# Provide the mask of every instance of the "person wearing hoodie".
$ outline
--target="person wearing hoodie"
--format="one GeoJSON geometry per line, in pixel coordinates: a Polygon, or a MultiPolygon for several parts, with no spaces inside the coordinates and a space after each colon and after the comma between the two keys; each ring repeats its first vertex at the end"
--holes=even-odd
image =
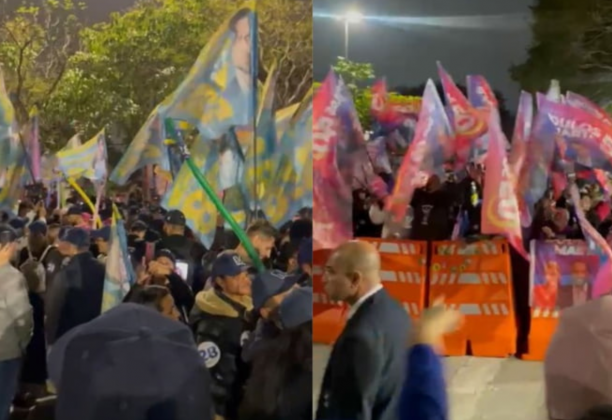
{"type": "Polygon", "coordinates": [[[251,281],[247,272],[249,266],[235,253],[223,253],[217,257],[211,270],[214,287],[196,294],[196,303],[190,318],[190,322],[200,354],[213,379],[212,391],[217,420],[238,420],[237,410],[242,397],[244,384],[248,376],[248,368],[241,358],[242,347],[248,336],[247,314],[253,307],[251,296],[251,281]]]}
{"type": "Polygon", "coordinates": [[[157,249],[168,249],[173,253],[178,261],[186,262],[188,266],[188,275],[186,280],[188,285],[192,286],[195,278],[201,270],[200,262],[206,251],[198,244],[186,236],[187,231],[187,227],[185,215],[179,210],[171,210],[165,216],[164,221],[163,232],[164,236],[157,245],[157,249]]]}
{"type": "Polygon", "coordinates": [[[59,271],[47,293],[45,306],[46,312],[46,333],[48,347],[52,346],[60,337],[73,328],[90,321],[101,314],[105,272],[105,265],[94,258],[90,251],[91,240],[89,232],[80,228],[69,228],[60,239],[60,247],[69,259],[66,265],[59,271]]]}
{"type": "Polygon", "coordinates": [[[277,325],[271,318],[277,311],[284,299],[291,291],[297,287],[295,276],[288,276],[284,273],[276,270],[261,273],[254,277],[251,288],[252,292],[253,310],[252,321],[256,322],[255,330],[251,333],[243,345],[242,356],[243,360],[248,363],[259,350],[263,339],[275,337],[280,331],[277,325]]]}
{"type": "Polygon", "coordinates": [[[11,265],[16,253],[17,233],[9,226],[0,226],[0,361],[0,420],[8,420],[12,402],[17,390],[22,360],[32,335],[33,325],[32,309],[28,297],[28,291],[25,278],[20,272],[11,265]]]}

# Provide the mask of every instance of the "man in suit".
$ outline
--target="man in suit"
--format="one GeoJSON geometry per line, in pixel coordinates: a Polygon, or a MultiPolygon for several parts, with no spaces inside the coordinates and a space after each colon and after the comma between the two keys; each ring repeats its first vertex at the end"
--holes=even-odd
{"type": "Polygon", "coordinates": [[[350,307],[346,326],[334,346],[324,375],[316,418],[318,420],[397,420],[398,404],[404,377],[404,369],[410,323],[407,313],[382,287],[380,276],[380,256],[373,246],[364,242],[351,241],[342,245],[333,252],[326,265],[323,279],[325,290],[331,300],[346,302],[350,307]]]}

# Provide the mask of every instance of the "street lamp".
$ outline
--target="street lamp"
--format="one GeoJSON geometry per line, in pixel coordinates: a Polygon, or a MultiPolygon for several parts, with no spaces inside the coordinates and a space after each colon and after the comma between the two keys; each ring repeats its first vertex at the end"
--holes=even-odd
{"type": "Polygon", "coordinates": [[[362,21],[364,17],[360,12],[353,10],[346,13],[346,14],[338,19],[344,21],[345,29],[345,45],[344,49],[345,49],[344,53],[345,59],[349,60],[348,59],[349,51],[349,25],[352,23],[358,23],[362,21]]]}

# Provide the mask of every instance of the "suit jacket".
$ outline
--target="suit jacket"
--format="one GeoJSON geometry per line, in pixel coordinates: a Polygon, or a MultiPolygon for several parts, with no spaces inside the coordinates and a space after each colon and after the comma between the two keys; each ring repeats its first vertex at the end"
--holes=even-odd
{"type": "Polygon", "coordinates": [[[343,331],[334,346],[324,375],[316,418],[318,420],[397,420],[399,402],[405,371],[405,358],[410,321],[406,311],[383,288],[365,301],[348,321],[343,331]]]}

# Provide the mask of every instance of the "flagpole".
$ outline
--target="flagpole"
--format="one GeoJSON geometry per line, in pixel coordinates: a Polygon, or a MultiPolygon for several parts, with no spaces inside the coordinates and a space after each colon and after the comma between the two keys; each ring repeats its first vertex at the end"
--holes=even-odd
{"type": "Polygon", "coordinates": [[[257,161],[258,150],[257,143],[257,121],[258,89],[258,29],[257,6],[257,1],[255,0],[252,14],[251,29],[252,36],[251,63],[252,99],[251,107],[252,111],[253,146],[253,157],[254,175],[253,179],[254,187],[254,208],[255,216],[257,216],[259,208],[258,168],[257,161]]]}
{"type": "Polygon", "coordinates": [[[257,252],[250,241],[246,233],[223,204],[221,200],[201,172],[191,157],[187,148],[181,137],[181,134],[176,131],[172,119],[168,118],[165,121],[166,134],[169,139],[168,141],[172,142],[176,139],[184,159],[192,174],[196,179],[208,197],[214,204],[217,210],[230,225],[232,229],[241,242],[256,268],[260,272],[264,271],[265,267],[262,262],[257,252]]]}

